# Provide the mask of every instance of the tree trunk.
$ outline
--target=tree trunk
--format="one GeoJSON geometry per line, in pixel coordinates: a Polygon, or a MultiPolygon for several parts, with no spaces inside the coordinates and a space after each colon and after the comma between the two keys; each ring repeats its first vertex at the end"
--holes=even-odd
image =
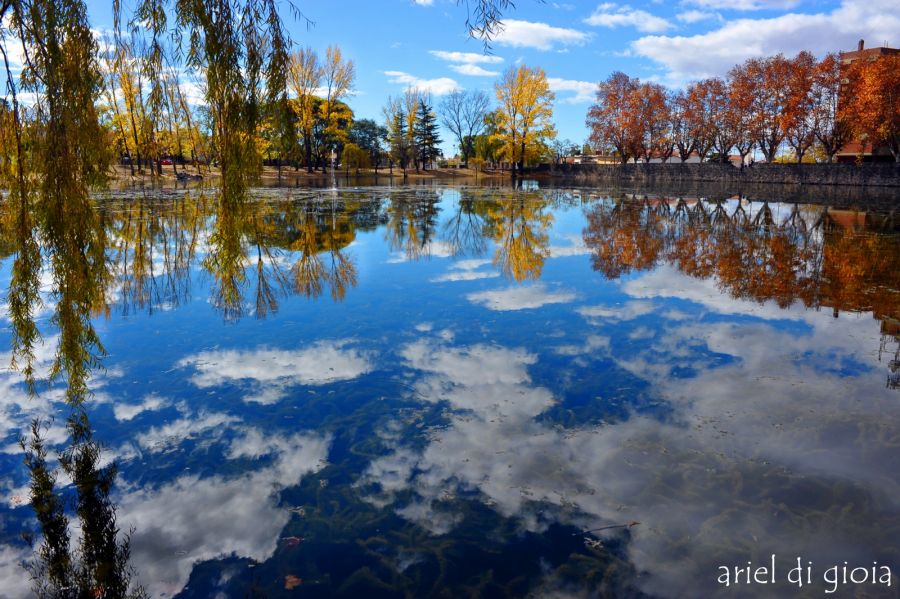
{"type": "Polygon", "coordinates": [[[520,156],[519,171],[522,172],[524,171],[525,157],[525,148],[524,133],[523,135],[523,140],[521,141],[520,148],[521,146],[520,156]]]}

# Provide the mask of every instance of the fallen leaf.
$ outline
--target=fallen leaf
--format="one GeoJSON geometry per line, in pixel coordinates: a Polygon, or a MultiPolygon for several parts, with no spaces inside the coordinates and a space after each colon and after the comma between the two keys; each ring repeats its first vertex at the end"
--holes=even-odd
{"type": "Polygon", "coordinates": [[[285,583],[284,588],[287,590],[291,590],[301,585],[303,580],[294,575],[287,575],[285,578],[285,583]]]}

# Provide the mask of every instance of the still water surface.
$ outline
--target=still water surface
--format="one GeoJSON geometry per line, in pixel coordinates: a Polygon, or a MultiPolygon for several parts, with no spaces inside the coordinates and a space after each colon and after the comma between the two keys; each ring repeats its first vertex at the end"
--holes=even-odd
{"type": "MultiPolygon", "coordinates": [[[[449,186],[321,190],[258,190],[231,215],[201,191],[160,194],[121,193],[98,202],[109,275],[93,321],[107,354],[89,382],[87,409],[94,434],[120,467],[113,493],[121,531],[133,529],[131,559],[138,579],[153,597],[334,596],[600,596],[629,597],[822,596],[822,571],[832,565],[892,565],[894,584],[839,585],[837,596],[896,597],[900,570],[900,226],[895,216],[730,198],[719,201],[603,193],[595,190],[512,190],[449,186]],[[778,555],[777,585],[719,588],[719,565],[767,564],[778,555]],[[798,555],[815,565],[814,580],[801,590],[784,582],[798,555]]],[[[38,397],[29,397],[20,372],[0,371],[0,494],[0,597],[28,597],[30,584],[21,564],[33,554],[20,535],[37,529],[18,440],[35,416],[44,419],[49,446],[66,444],[64,389],[38,384],[38,397]]],[[[43,272],[38,370],[46,370],[56,350],[53,276],[43,272]]],[[[9,286],[13,255],[0,252],[0,285],[9,286]]],[[[14,326],[3,316],[0,343],[9,349],[14,326]]]]}

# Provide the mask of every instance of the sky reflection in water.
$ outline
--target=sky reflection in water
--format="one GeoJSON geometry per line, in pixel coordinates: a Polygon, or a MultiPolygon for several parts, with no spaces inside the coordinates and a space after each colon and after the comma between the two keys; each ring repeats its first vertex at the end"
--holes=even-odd
{"type": "MultiPolygon", "coordinates": [[[[260,192],[236,222],[226,223],[203,198],[113,198],[100,202],[110,267],[109,314],[94,321],[109,355],[90,381],[89,415],[98,437],[121,466],[115,494],[121,529],[135,528],[132,549],[137,577],[154,596],[242,596],[246,593],[369,596],[447,593],[704,597],[716,591],[717,566],[801,555],[817,564],[894,564],[898,561],[900,408],[896,369],[900,313],[897,227],[879,217],[795,205],[614,197],[587,191],[518,192],[474,187],[260,192]],[[239,240],[237,255],[224,255],[229,237],[239,240]],[[584,535],[581,530],[640,523],[584,535]]],[[[18,373],[0,373],[2,460],[0,586],[9,597],[29,594],[20,562],[31,554],[18,535],[35,527],[18,438],[31,418],[59,414],[65,390],[42,387],[38,398],[29,398],[18,373]]],[[[36,362],[46,370],[55,349],[49,296],[39,319],[45,338],[36,362]]],[[[54,421],[46,432],[50,444],[65,443],[64,422],[54,421]]],[[[4,255],[0,275],[8,287],[12,257],[4,255]]],[[[897,596],[893,588],[866,586],[873,596],[897,596]]],[[[4,318],[0,339],[9,348],[11,324],[4,318]]],[[[730,593],[757,597],[759,588],[746,586],[730,593]]],[[[793,586],[765,590],[796,596],[793,586]]]]}

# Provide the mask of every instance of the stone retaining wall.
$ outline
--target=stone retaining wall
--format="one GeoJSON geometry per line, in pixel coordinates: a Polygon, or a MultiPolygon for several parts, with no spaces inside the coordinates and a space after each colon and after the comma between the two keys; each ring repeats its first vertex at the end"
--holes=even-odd
{"type": "Polygon", "coordinates": [[[533,173],[547,173],[582,183],[594,181],[612,181],[634,183],[658,183],[715,182],[731,184],[768,184],[891,187],[900,187],[900,164],[849,165],[845,164],[755,164],[742,170],[729,164],[713,163],[689,164],[567,165],[548,165],[529,171],[533,173]]]}

